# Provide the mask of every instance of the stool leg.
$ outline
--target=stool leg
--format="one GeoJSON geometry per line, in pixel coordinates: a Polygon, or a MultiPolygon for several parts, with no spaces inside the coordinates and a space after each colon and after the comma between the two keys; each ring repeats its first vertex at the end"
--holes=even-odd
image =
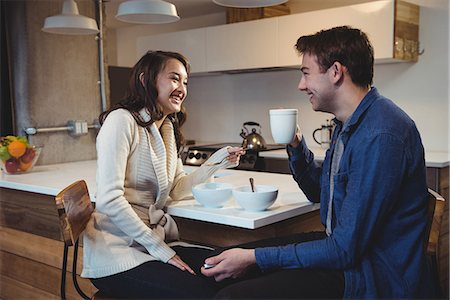
{"type": "Polygon", "coordinates": [[[77,273],[76,271],[77,267],[78,249],[79,240],[78,239],[75,243],[74,248],[73,262],[72,273],[73,282],[76,289],[80,296],[84,299],[86,299],[90,300],[91,298],[84,293],[79,286],[77,280],[77,273]]]}
{"type": "Polygon", "coordinates": [[[69,247],[65,242],[64,244],[64,248],[63,261],[61,278],[60,295],[62,300],[66,300],[66,295],[65,291],[66,279],[67,263],[68,251],[68,247],[69,247]]]}

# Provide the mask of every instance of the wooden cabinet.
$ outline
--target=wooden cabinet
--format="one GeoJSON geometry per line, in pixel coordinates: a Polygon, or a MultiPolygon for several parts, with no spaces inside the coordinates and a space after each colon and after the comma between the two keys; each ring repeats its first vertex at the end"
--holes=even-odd
{"type": "MultiPolygon", "coordinates": [[[[39,194],[4,188],[0,188],[0,238],[0,278],[1,282],[0,299],[60,299],[61,270],[64,244],[62,240],[58,214],[53,196],[39,194]]],[[[73,249],[70,249],[66,285],[66,293],[67,299],[81,299],[74,287],[71,279],[72,275],[70,271],[73,261],[73,249]]],[[[88,279],[78,277],[78,281],[83,291],[91,296],[97,291],[88,279]]],[[[77,273],[79,277],[82,268],[82,247],[78,255],[77,273]]]]}
{"type": "Polygon", "coordinates": [[[198,28],[200,29],[195,29],[170,33],[141,37],[137,39],[137,57],[139,58],[150,50],[161,50],[178,52],[187,57],[191,65],[191,73],[199,73],[207,71],[206,66],[206,28],[198,28]]]}

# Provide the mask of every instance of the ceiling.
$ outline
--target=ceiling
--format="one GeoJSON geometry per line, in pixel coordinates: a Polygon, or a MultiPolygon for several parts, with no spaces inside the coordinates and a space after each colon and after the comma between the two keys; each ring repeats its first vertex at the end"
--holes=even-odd
{"type": "MultiPolygon", "coordinates": [[[[211,0],[165,0],[175,5],[178,13],[181,18],[187,18],[216,13],[225,13],[227,8],[216,4],[211,0]]],[[[289,0],[287,4],[291,7],[291,11],[296,13],[333,7],[356,4],[365,2],[380,1],[378,0],[289,0]]],[[[104,0],[105,6],[105,18],[106,26],[111,29],[136,25],[119,21],[115,17],[119,4],[126,0],[104,0]]],[[[443,8],[448,0],[405,0],[407,1],[421,6],[425,6],[443,8]]]]}
{"type": "MultiPolygon", "coordinates": [[[[216,13],[225,13],[227,8],[216,4],[211,0],[164,0],[175,5],[178,13],[181,18],[187,18],[216,13]]],[[[376,1],[378,0],[290,0],[287,2],[290,7],[291,11],[300,12],[347,5],[350,5],[365,2],[376,1]]],[[[136,25],[119,21],[115,17],[119,4],[126,0],[106,0],[105,2],[106,26],[111,29],[136,25]]]]}
{"type": "MultiPolygon", "coordinates": [[[[175,5],[179,16],[182,18],[186,18],[193,17],[215,13],[225,12],[226,8],[218,5],[212,2],[212,0],[166,0],[175,5]]],[[[116,19],[115,17],[119,4],[125,0],[109,0],[104,2],[105,3],[106,25],[109,28],[116,28],[135,25],[133,24],[122,22],[116,19]]]]}

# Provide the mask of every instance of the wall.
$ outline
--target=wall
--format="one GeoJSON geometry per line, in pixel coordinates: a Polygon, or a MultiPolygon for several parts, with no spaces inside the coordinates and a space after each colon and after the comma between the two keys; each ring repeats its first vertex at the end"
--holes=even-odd
{"type": "MultiPolygon", "coordinates": [[[[246,121],[256,121],[262,125],[262,133],[268,142],[272,142],[268,122],[268,109],[275,107],[291,107],[300,109],[299,123],[309,143],[314,143],[311,138],[313,130],[323,124],[331,115],[313,112],[305,94],[298,91],[297,86],[301,72],[293,71],[242,74],[199,77],[191,77],[189,83],[189,93],[186,105],[189,114],[185,129],[186,136],[191,139],[207,141],[240,141],[239,133],[242,123],[246,121]]],[[[449,151],[449,125],[448,120],[449,112],[449,77],[448,73],[449,57],[448,49],[449,21],[448,4],[444,7],[421,7],[420,41],[425,52],[419,59],[419,63],[408,63],[376,65],[374,83],[382,94],[392,99],[414,119],[421,133],[425,147],[429,151],[449,151]]]]}
{"type": "MultiPolygon", "coordinates": [[[[24,134],[23,128],[30,127],[44,128],[65,126],[68,120],[86,120],[90,125],[100,112],[100,102],[99,89],[97,84],[98,76],[97,43],[94,36],[71,36],[46,33],[41,30],[46,17],[61,14],[62,8],[62,1],[54,1],[35,0],[31,1],[7,1],[7,16],[15,20],[9,20],[11,27],[7,29],[11,37],[10,56],[13,62],[12,73],[12,79],[15,84],[14,97],[16,109],[15,113],[17,134],[24,134]],[[24,15],[19,19],[13,17],[19,12],[24,15]]],[[[34,136],[30,136],[31,143],[45,146],[38,163],[45,164],[91,159],[96,158],[95,145],[95,132],[91,131],[88,135],[77,137],[70,137],[67,132],[47,133],[40,133],[34,136]]],[[[95,18],[95,7],[93,1],[77,1],[80,14],[95,18]]]]}
{"type": "MultiPolygon", "coordinates": [[[[299,123],[309,145],[313,144],[312,131],[333,116],[323,113],[313,112],[305,94],[298,91],[297,85],[301,75],[297,70],[253,73],[192,76],[189,81],[189,93],[186,102],[188,113],[188,120],[184,128],[184,132],[187,138],[199,141],[216,141],[241,142],[239,134],[244,121],[256,121],[262,125],[262,134],[269,143],[273,142],[268,121],[268,109],[278,107],[291,107],[299,109],[299,123]]],[[[411,1],[421,5],[420,34],[421,47],[426,50],[417,63],[384,64],[375,66],[374,83],[382,94],[392,99],[414,119],[421,133],[426,150],[431,151],[449,151],[449,67],[449,23],[448,0],[436,0],[434,1],[411,1]]],[[[117,49],[118,61],[130,67],[135,53],[135,37],[150,34],[143,27],[137,28],[131,27],[117,30],[117,49]],[[125,43],[127,49],[122,48],[125,43]]],[[[202,21],[185,20],[186,24],[194,25],[188,28],[180,23],[180,30],[188,29],[204,22],[203,26],[218,25],[206,23],[207,18],[203,17],[202,21]]],[[[163,31],[174,31],[167,28],[163,31]]]]}

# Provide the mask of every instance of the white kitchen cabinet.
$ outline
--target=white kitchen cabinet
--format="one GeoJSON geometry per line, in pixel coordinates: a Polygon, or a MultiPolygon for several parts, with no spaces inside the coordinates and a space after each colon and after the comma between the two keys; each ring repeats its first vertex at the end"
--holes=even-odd
{"type": "Polygon", "coordinates": [[[279,24],[278,39],[278,66],[291,66],[300,64],[299,56],[293,47],[300,36],[312,34],[321,30],[337,26],[348,25],[362,30],[367,34],[374,48],[374,53],[376,62],[385,62],[393,60],[394,46],[394,1],[388,0],[336,8],[278,17],[279,24]]]}
{"type": "Polygon", "coordinates": [[[251,21],[211,27],[206,28],[206,65],[208,71],[219,71],[273,67],[277,67],[277,42],[278,22],[277,18],[271,18],[254,21],[251,21]]]}
{"type": "Polygon", "coordinates": [[[192,65],[192,73],[250,70],[253,69],[298,67],[301,61],[294,47],[298,37],[315,33],[323,29],[346,25],[361,29],[367,34],[374,48],[375,63],[380,63],[406,61],[417,61],[418,54],[419,6],[399,0],[382,0],[367,3],[328,9],[244,22],[215,26],[138,38],[137,43],[138,58],[148,49],[157,49],[181,52],[188,57],[192,65]]]}
{"type": "Polygon", "coordinates": [[[142,37],[138,37],[137,42],[137,57],[140,57],[149,50],[156,50],[173,51],[178,52],[187,57],[191,65],[191,73],[200,73],[206,71],[206,28],[198,28],[200,29],[195,29],[148,36],[142,37]]]}

